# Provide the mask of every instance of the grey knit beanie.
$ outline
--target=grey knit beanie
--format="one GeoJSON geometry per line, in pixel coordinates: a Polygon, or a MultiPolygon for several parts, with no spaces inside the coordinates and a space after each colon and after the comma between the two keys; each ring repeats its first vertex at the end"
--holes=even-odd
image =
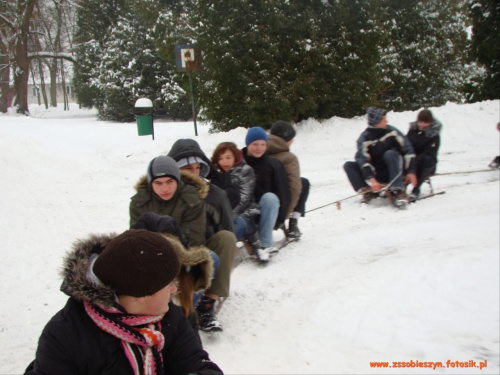
{"type": "Polygon", "coordinates": [[[376,126],[387,112],[386,110],[380,108],[374,107],[370,107],[367,109],[367,113],[368,125],[372,127],[376,126]]]}
{"type": "Polygon", "coordinates": [[[152,295],[172,282],[177,276],[180,270],[180,264],[177,254],[168,240],[160,234],[144,230],[127,230],[110,241],[94,263],[93,271],[102,283],[112,288],[118,296],[123,295],[137,297],[142,297],[152,295]]]}
{"type": "Polygon", "coordinates": [[[151,161],[148,167],[147,174],[147,180],[150,185],[155,179],[163,177],[170,177],[174,179],[178,182],[180,181],[180,174],[179,169],[175,160],[168,156],[163,155],[155,158],[151,161]]]}

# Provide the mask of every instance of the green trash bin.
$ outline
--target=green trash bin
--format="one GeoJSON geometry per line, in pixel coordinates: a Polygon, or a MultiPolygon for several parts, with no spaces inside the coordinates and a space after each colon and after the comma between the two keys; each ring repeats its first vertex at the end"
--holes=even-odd
{"type": "Polygon", "coordinates": [[[139,136],[148,135],[152,135],[153,133],[153,124],[152,115],[148,114],[146,115],[137,115],[136,118],[137,122],[138,134],[139,136]]]}

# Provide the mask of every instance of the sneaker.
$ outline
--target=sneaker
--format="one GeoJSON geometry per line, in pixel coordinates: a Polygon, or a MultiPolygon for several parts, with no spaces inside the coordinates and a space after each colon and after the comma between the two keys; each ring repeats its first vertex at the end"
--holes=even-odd
{"type": "Polygon", "coordinates": [[[379,193],[373,192],[369,186],[364,186],[366,187],[361,188],[358,192],[362,194],[362,199],[361,203],[368,203],[379,196],[379,193]]]}
{"type": "Polygon", "coordinates": [[[222,332],[222,326],[215,316],[214,312],[215,300],[208,297],[204,296],[196,308],[197,313],[198,317],[199,327],[202,331],[207,332],[222,332]]]}
{"type": "Polygon", "coordinates": [[[286,232],[288,238],[294,239],[298,239],[301,237],[301,233],[298,227],[298,220],[293,218],[289,219],[288,229],[286,232]]]}
{"type": "Polygon", "coordinates": [[[265,249],[262,243],[258,234],[258,232],[255,233],[251,235],[247,235],[247,240],[254,255],[256,255],[260,263],[266,263],[269,261],[270,255],[269,251],[265,249]]]}
{"type": "Polygon", "coordinates": [[[267,250],[270,248],[263,249],[265,248],[259,248],[255,250],[255,254],[257,257],[260,263],[268,263],[270,259],[270,252],[267,250]]]}
{"type": "Polygon", "coordinates": [[[408,198],[404,190],[393,190],[395,191],[391,191],[392,198],[394,203],[397,207],[401,207],[407,205],[408,203],[408,198]]]}
{"type": "Polygon", "coordinates": [[[265,250],[269,255],[273,255],[279,252],[279,248],[274,246],[269,246],[271,247],[264,248],[264,252],[265,250]]]}
{"type": "Polygon", "coordinates": [[[417,201],[418,199],[418,195],[417,195],[412,192],[413,193],[409,193],[407,198],[409,203],[413,203],[417,201]]]}

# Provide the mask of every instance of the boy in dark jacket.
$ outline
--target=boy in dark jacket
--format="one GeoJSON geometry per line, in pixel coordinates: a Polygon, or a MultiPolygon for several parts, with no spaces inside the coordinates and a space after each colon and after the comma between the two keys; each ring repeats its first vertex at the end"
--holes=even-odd
{"type": "MultiPolygon", "coordinates": [[[[226,194],[221,188],[208,181],[208,191],[204,200],[206,204],[206,246],[217,254],[220,262],[211,285],[202,298],[197,307],[200,329],[209,332],[222,330],[222,326],[215,316],[214,309],[215,303],[219,297],[229,297],[230,279],[236,251],[236,237],[233,232],[232,209],[226,194]]],[[[179,139],[173,145],[168,155],[175,160],[177,167],[181,169],[186,181],[194,185],[199,185],[200,181],[206,185],[205,180],[215,168],[203,152],[196,141],[189,139],[179,139]]],[[[238,194],[239,203],[239,190],[232,184],[229,174],[224,173],[238,194]]]]}
{"type": "Polygon", "coordinates": [[[417,121],[411,122],[407,136],[416,154],[416,168],[417,184],[409,195],[409,201],[414,201],[419,197],[421,184],[435,173],[438,160],[437,155],[440,144],[440,132],[442,128],[441,122],[434,118],[430,110],[424,109],[417,114],[417,121]]]}
{"type": "Polygon", "coordinates": [[[367,110],[368,127],[360,136],[357,141],[357,151],[355,155],[355,160],[344,163],[344,169],[354,190],[363,194],[363,201],[366,202],[378,196],[383,184],[390,184],[388,194],[397,206],[406,205],[408,201],[404,188],[404,182],[417,186],[415,171],[415,157],[412,146],[406,137],[396,128],[387,124],[386,110],[370,106],[367,110]]]}
{"type": "Polygon", "coordinates": [[[170,302],[171,296],[177,290],[174,281],[180,271],[180,264],[173,246],[167,238],[159,234],[143,230],[129,230],[121,234],[92,235],[86,239],[77,241],[66,257],[64,263],[62,291],[70,296],[65,307],[55,315],[45,327],[39,340],[35,359],[26,370],[26,374],[135,374],[139,373],[178,374],[196,373],[209,375],[222,373],[215,363],[211,362],[181,309],[170,302]]]}
{"type": "Polygon", "coordinates": [[[255,201],[259,204],[260,210],[259,231],[264,248],[261,257],[265,257],[268,259],[270,254],[277,251],[273,244],[273,229],[281,228],[284,224],[290,203],[290,191],[288,183],[287,175],[282,163],[277,159],[272,158],[266,153],[268,138],[264,129],[259,127],[253,127],[248,130],[245,141],[247,147],[242,149],[242,155],[248,165],[254,169],[256,180],[254,192],[255,201]]]}

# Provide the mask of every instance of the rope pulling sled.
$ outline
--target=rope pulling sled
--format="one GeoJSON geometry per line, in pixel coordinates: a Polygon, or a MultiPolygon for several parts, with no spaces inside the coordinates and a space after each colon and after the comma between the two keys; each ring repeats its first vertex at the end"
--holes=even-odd
{"type": "MultiPolygon", "coordinates": [[[[312,209],[305,212],[307,213],[324,208],[325,207],[335,204],[338,210],[342,209],[341,208],[341,202],[359,196],[363,194],[359,192],[349,196],[326,204],[312,209]]],[[[475,173],[490,172],[495,169],[480,169],[482,170],[461,171],[438,173],[434,174],[433,176],[440,176],[462,174],[468,174],[475,173]]],[[[428,182],[431,187],[431,192],[430,194],[417,199],[417,200],[421,200],[432,197],[436,195],[440,195],[445,194],[445,191],[435,192],[434,191],[431,183],[430,178],[424,182],[428,182]]],[[[381,194],[385,192],[391,185],[395,179],[385,186],[380,190],[381,194]]],[[[400,176],[398,175],[396,178],[400,176]]]]}

